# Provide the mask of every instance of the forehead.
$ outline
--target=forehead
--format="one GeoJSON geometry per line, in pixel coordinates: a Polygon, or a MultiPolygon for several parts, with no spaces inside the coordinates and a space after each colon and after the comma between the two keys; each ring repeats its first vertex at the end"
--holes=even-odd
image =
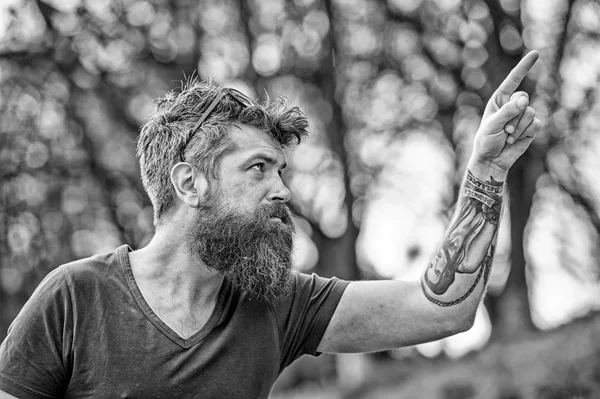
{"type": "Polygon", "coordinates": [[[241,158],[251,157],[259,153],[263,153],[268,156],[275,159],[281,163],[285,163],[285,155],[280,144],[269,134],[251,126],[243,125],[235,125],[230,128],[230,138],[234,145],[234,150],[229,155],[235,156],[241,158]]]}

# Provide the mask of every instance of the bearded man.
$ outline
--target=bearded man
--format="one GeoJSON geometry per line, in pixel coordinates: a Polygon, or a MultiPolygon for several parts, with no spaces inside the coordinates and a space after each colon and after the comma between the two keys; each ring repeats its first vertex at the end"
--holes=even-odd
{"type": "Polygon", "coordinates": [[[45,278],[12,324],[0,350],[0,398],[107,397],[130,397],[267,398],[280,372],[303,354],[379,351],[433,340],[470,329],[486,286],[497,237],[504,186],[508,170],[529,145],[541,125],[528,105],[527,93],[515,91],[539,55],[533,51],[520,62],[494,94],[486,108],[463,183],[453,220],[420,281],[369,281],[351,282],[290,271],[294,226],[286,204],[291,194],[281,180],[286,163],[283,148],[301,141],[307,134],[307,120],[300,110],[281,101],[259,105],[239,92],[204,82],[193,82],[177,94],[171,93],[159,103],[158,110],[142,128],[138,144],[142,180],[153,205],[156,231],[151,243],[135,252],[126,245],[113,251],[58,267],[45,278]]]}

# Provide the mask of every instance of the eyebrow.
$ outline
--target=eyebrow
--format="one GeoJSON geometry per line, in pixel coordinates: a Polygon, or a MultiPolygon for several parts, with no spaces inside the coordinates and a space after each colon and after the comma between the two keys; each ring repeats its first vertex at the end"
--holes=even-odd
{"type": "MultiPolygon", "coordinates": [[[[277,165],[277,160],[274,158],[268,155],[264,154],[258,154],[253,156],[245,163],[249,164],[258,160],[262,160],[269,164],[273,165],[277,165]]],[[[284,169],[287,167],[287,163],[284,162],[281,167],[280,169],[284,169]]]]}

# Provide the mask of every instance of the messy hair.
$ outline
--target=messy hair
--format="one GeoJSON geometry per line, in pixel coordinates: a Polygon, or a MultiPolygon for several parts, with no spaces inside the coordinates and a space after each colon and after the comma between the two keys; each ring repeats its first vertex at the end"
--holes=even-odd
{"type": "Polygon", "coordinates": [[[193,132],[195,125],[208,106],[219,94],[223,89],[210,81],[201,81],[194,78],[182,83],[181,92],[170,91],[164,98],[157,100],[157,108],[141,129],[137,145],[137,155],[139,159],[142,182],[154,208],[154,224],[158,224],[161,218],[174,204],[175,192],[170,180],[170,172],[173,166],[184,159],[205,176],[210,185],[219,179],[218,166],[223,156],[234,148],[228,130],[235,125],[247,125],[268,133],[284,148],[300,143],[307,134],[308,123],[305,115],[298,107],[289,105],[285,97],[273,101],[267,97],[263,103],[254,103],[247,108],[229,95],[224,96],[197,130],[193,132]]]}

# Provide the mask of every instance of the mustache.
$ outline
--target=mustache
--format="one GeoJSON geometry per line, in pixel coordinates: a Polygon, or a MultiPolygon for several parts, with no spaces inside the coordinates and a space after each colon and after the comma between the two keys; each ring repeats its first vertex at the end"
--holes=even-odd
{"type": "Polygon", "coordinates": [[[293,226],[293,218],[292,213],[289,208],[285,205],[281,203],[276,203],[272,204],[268,204],[261,207],[258,211],[258,219],[266,221],[272,218],[279,218],[285,224],[289,226],[293,226]]]}

